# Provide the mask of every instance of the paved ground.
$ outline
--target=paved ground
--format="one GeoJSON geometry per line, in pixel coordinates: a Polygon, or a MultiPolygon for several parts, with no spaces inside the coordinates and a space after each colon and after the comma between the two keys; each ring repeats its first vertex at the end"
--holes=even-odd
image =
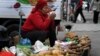
{"type": "Polygon", "coordinates": [[[96,31],[88,31],[90,32],[86,31],[85,32],[83,31],[79,32],[75,32],[80,35],[81,35],[85,33],[88,34],[91,40],[92,44],[90,45],[92,45],[91,56],[100,56],[100,31],[94,32],[96,31]]]}
{"type": "MultiPolygon", "coordinates": [[[[94,30],[92,31],[90,30],[89,32],[85,27],[86,30],[84,32],[84,30],[80,28],[79,27],[80,31],[77,30],[79,28],[76,28],[80,26],[79,25],[81,26],[86,25],[86,26],[90,26],[90,24],[79,24],[75,24],[76,27],[74,27],[74,32],[75,32],[80,36],[84,34],[87,34],[90,38],[92,42],[92,45],[91,56],[100,56],[100,28],[100,24],[91,24],[93,25],[98,27],[92,27],[93,26],[87,28],[90,29],[92,28],[94,30]],[[99,30],[95,29],[98,28],[99,30]],[[97,26],[97,25],[98,25],[99,26],[97,26]],[[76,30],[75,30],[75,29],[76,29],[76,30]]],[[[57,36],[59,40],[60,38],[62,40],[64,37],[65,32],[66,33],[65,29],[64,31],[59,31],[57,36]]],[[[64,23],[64,22],[63,21],[63,23],[64,23]]],[[[64,29],[64,28],[63,27],[63,29],[64,29]]]]}

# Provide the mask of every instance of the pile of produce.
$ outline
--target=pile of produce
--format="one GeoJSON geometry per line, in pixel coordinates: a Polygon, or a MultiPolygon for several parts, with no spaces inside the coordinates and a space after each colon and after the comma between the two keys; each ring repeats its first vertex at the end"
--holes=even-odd
{"type": "Polygon", "coordinates": [[[67,42],[70,41],[74,41],[74,43],[69,46],[69,50],[68,53],[69,55],[73,55],[74,53],[74,56],[76,55],[77,56],[83,55],[83,52],[86,50],[90,50],[91,46],[91,42],[88,36],[89,35],[84,35],[80,37],[74,32],[70,32],[66,34],[66,38],[67,42]]]}
{"type": "Polygon", "coordinates": [[[17,45],[17,47],[15,46],[10,47],[9,49],[15,56],[17,53],[17,56],[88,56],[88,54],[83,55],[83,54],[87,52],[86,51],[89,51],[86,53],[90,53],[89,52],[91,48],[91,41],[88,36],[89,35],[83,35],[79,37],[75,32],[69,32],[65,34],[65,38],[62,40],[57,40],[55,41],[55,45],[52,47],[44,45],[41,41],[37,40],[35,44],[33,46],[29,46],[25,45],[27,46],[21,45],[17,45]]]}
{"type": "Polygon", "coordinates": [[[31,54],[31,56],[82,56],[84,51],[86,50],[90,50],[91,46],[91,42],[88,36],[89,35],[84,35],[80,37],[74,32],[68,32],[67,34],[66,32],[65,39],[61,41],[62,40],[59,40],[55,41],[55,46],[53,47],[49,47],[48,50],[44,51],[41,51],[35,54],[31,54]]]}

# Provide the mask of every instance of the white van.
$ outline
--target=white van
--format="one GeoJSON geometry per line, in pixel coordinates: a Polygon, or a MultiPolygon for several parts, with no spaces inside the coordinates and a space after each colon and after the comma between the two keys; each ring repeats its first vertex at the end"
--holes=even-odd
{"type": "Polygon", "coordinates": [[[19,13],[20,11],[24,13],[26,15],[22,17],[23,21],[25,20],[31,11],[33,7],[34,6],[32,6],[28,4],[21,4],[21,6],[20,7],[16,9],[15,7],[14,9],[14,5],[19,1],[15,0],[0,0],[0,25],[3,25],[8,28],[8,32],[15,31],[13,30],[18,30],[19,28],[19,20],[20,18],[19,13]]]}
{"type": "MultiPolygon", "coordinates": [[[[22,12],[26,15],[22,17],[22,21],[24,22],[24,21],[28,16],[30,13],[33,7],[34,9],[34,6],[32,6],[29,4],[24,4],[20,3],[21,5],[19,8],[15,9],[14,6],[18,1],[16,0],[0,0],[0,25],[3,25],[8,28],[8,33],[10,33],[11,32],[19,29],[19,23],[20,19],[19,21],[20,17],[19,12],[21,11],[22,12]]],[[[53,4],[56,5],[57,5],[57,9],[55,11],[57,15],[56,14],[56,19],[58,23],[61,18],[62,12],[61,13],[62,9],[62,0],[56,0],[58,1],[53,4]]]]}

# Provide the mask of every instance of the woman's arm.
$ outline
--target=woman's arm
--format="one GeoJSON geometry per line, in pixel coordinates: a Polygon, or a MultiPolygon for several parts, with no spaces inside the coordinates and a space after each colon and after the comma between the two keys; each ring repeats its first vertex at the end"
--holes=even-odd
{"type": "Polygon", "coordinates": [[[51,21],[49,18],[45,18],[44,22],[41,16],[37,14],[38,15],[30,15],[30,17],[28,18],[30,18],[32,23],[37,29],[44,30],[48,28],[50,24],[50,20],[51,21]]]}

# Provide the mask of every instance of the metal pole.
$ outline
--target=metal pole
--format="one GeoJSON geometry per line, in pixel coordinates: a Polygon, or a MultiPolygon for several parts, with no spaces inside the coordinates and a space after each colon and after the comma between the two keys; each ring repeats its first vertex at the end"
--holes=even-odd
{"type": "Polygon", "coordinates": [[[19,35],[21,38],[21,29],[22,19],[22,15],[20,15],[19,27],[19,35]]]}
{"type": "Polygon", "coordinates": [[[19,14],[20,18],[19,25],[19,35],[21,38],[21,31],[22,19],[24,15],[24,14],[20,8],[19,14]]]}

